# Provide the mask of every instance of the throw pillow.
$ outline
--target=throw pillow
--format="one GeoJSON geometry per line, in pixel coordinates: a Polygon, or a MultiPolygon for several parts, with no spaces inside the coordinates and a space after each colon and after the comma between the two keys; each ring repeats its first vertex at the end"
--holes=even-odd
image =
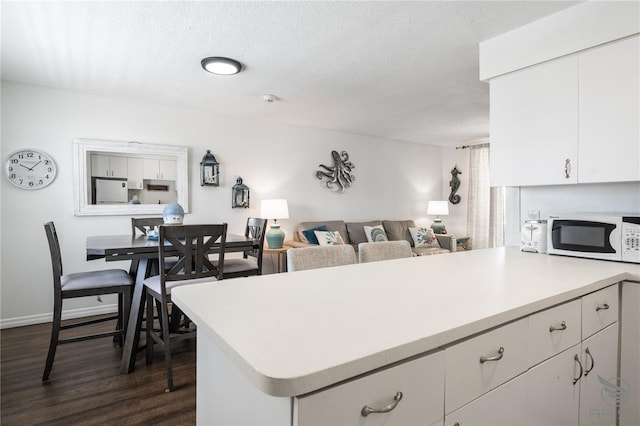
{"type": "Polygon", "coordinates": [[[382,225],[375,226],[364,226],[364,231],[368,242],[375,242],[388,241],[386,233],[382,225]]]}
{"type": "Polygon", "coordinates": [[[408,228],[414,241],[415,248],[424,247],[440,247],[440,245],[435,235],[435,234],[431,228],[408,228]]]}
{"type": "Polygon", "coordinates": [[[305,237],[310,244],[318,245],[319,243],[317,238],[315,234],[315,231],[328,231],[327,227],[324,225],[318,227],[307,230],[303,230],[302,232],[305,237]]]}
{"type": "Polygon", "coordinates": [[[334,245],[343,245],[344,242],[339,232],[335,231],[314,231],[317,240],[321,246],[334,245]]]}

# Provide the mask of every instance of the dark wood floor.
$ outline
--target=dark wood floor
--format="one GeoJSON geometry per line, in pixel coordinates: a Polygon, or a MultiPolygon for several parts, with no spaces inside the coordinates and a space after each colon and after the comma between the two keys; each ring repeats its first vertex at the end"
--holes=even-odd
{"type": "MultiPolygon", "coordinates": [[[[165,394],[166,380],[163,354],[156,345],[153,365],[145,365],[144,352],[139,353],[135,369],[130,375],[119,374],[121,348],[115,347],[110,338],[59,345],[49,381],[44,383],[41,379],[48,347],[51,324],[42,324],[32,326],[0,330],[0,422],[3,426],[16,425],[87,425],[91,424],[110,425],[159,425],[163,424],[186,425],[195,424],[195,339],[179,342],[172,350],[172,357],[176,390],[165,394]]],[[[111,330],[116,324],[109,322],[91,326],[101,330],[111,330]]]]}

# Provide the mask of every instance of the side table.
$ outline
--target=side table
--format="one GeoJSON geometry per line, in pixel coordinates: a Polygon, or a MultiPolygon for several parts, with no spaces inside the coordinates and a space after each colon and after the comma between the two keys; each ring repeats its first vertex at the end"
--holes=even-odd
{"type": "Polygon", "coordinates": [[[264,247],[263,252],[263,256],[266,254],[270,256],[272,262],[273,268],[276,273],[281,273],[287,271],[287,263],[286,252],[292,247],[288,246],[283,246],[282,248],[272,249],[264,247]],[[276,255],[276,264],[273,263],[273,255],[276,255]]]}

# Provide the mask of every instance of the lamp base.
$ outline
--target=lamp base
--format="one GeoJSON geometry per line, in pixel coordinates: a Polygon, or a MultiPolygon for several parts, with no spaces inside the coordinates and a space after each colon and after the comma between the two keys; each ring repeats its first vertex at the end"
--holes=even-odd
{"type": "Polygon", "coordinates": [[[436,234],[446,234],[447,232],[445,226],[442,222],[441,219],[435,219],[431,226],[431,228],[434,232],[436,234]]]}
{"type": "Polygon", "coordinates": [[[285,235],[284,231],[280,230],[280,225],[273,224],[275,225],[271,225],[270,230],[266,233],[265,238],[267,242],[268,249],[279,249],[283,247],[283,244],[285,235]]]}

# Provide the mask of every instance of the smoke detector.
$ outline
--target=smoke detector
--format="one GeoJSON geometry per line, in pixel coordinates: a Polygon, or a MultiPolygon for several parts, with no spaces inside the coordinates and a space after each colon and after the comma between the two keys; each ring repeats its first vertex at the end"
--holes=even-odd
{"type": "Polygon", "coordinates": [[[269,103],[273,103],[276,99],[277,98],[273,95],[269,94],[265,94],[264,96],[263,94],[263,101],[269,103]]]}

